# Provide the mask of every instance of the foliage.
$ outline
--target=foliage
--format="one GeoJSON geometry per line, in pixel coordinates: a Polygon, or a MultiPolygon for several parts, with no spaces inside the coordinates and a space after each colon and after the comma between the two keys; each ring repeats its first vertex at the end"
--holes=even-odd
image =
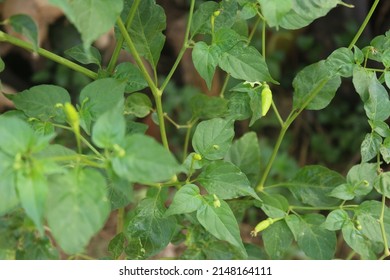
{"type": "MultiPolygon", "coordinates": [[[[171,243],[182,245],[185,249],[180,258],[186,259],[209,258],[234,259],[263,258],[280,259],[292,257],[290,248],[299,248],[309,259],[331,259],[336,257],[338,239],[343,239],[352,253],[364,259],[384,258],[389,256],[390,210],[386,205],[390,192],[390,174],[382,169],[383,162],[390,163],[390,129],[386,122],[390,115],[388,89],[390,85],[390,31],[373,39],[367,47],[359,48],[356,43],[379,1],[375,2],[364,23],[349,46],[337,49],[326,58],[303,68],[291,82],[293,88],[292,109],[287,118],[283,119],[271,90],[280,86],[269,72],[265,47],[266,28],[294,30],[307,26],[337,6],[350,6],[338,0],[279,1],[243,0],[201,1],[195,10],[195,0],[191,0],[184,42],[176,62],[166,77],[161,77],[157,68],[165,40],[166,17],[164,10],[152,0],[77,1],[51,0],[52,4],[59,6],[80,33],[83,42],[64,52],[74,62],[38,47],[37,27],[29,17],[20,14],[4,21],[28,39],[29,43],[0,31],[0,40],[37,53],[93,79],[79,94],[74,104],[66,89],[58,85],[38,85],[9,97],[14,103],[16,109],[0,115],[0,258],[39,259],[58,258],[58,250],[73,257],[81,256],[92,238],[105,224],[111,212],[117,213],[117,231],[107,248],[113,258],[143,259],[153,257],[171,243]],[[279,176],[280,181],[271,180],[272,168],[277,168],[279,150],[288,129],[304,110],[321,110],[329,106],[344,79],[351,79],[361,100],[370,128],[361,144],[361,163],[354,165],[345,176],[324,166],[308,165],[301,168],[290,178],[279,176]],[[229,91],[225,85],[217,98],[202,94],[188,95],[185,111],[176,116],[173,109],[163,111],[169,102],[163,98],[169,91],[171,79],[187,49],[192,49],[192,58],[195,68],[211,89],[216,71],[226,73],[225,84],[234,83],[229,91]],[[281,132],[267,156],[268,145],[258,139],[255,124],[265,121],[270,116],[277,119],[281,132]],[[90,46],[96,39],[115,25],[116,47],[107,66],[103,64],[99,50],[90,46]],[[263,220],[253,225],[252,242],[260,233],[265,249],[248,243],[240,227],[246,213],[254,211],[263,220]],[[151,115],[159,128],[162,144],[146,134],[142,119],[151,115]],[[171,147],[167,124],[185,133],[175,149],[171,147]],[[120,49],[130,52],[136,63],[117,63],[120,49]],[[63,134],[74,135],[74,146],[70,149],[56,140],[63,134]],[[239,138],[234,126],[247,120],[251,128],[239,138]],[[251,41],[258,28],[262,33],[262,47],[259,51],[251,41]],[[84,64],[95,64],[97,72],[87,69],[84,64]],[[142,186],[148,191],[134,194],[142,186]],[[376,62],[377,68],[369,68],[370,62],[376,62]]],[[[0,58],[0,71],[7,67],[0,58]]]]}

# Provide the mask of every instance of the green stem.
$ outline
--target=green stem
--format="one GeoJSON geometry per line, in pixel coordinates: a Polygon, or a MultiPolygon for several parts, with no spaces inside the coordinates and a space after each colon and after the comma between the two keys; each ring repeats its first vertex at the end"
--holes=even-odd
{"type": "Polygon", "coordinates": [[[166,132],[164,114],[162,104],[162,95],[161,93],[159,94],[154,96],[156,104],[157,115],[158,117],[160,130],[161,138],[163,144],[166,149],[169,150],[169,145],[166,132]]]}
{"type": "Polygon", "coordinates": [[[263,19],[259,16],[252,29],[250,35],[249,33],[248,41],[251,42],[253,38],[253,37],[255,34],[258,26],[263,19]]]}
{"type": "Polygon", "coordinates": [[[179,53],[174,64],[171,69],[164,81],[160,88],[161,91],[164,91],[165,89],[172,77],[179,65],[185,53],[185,52],[188,48],[188,42],[186,41],[179,53]]]}
{"type": "MultiPolygon", "coordinates": [[[[305,210],[313,211],[317,211],[326,210],[330,211],[340,209],[340,206],[322,207],[303,206],[295,205],[290,205],[288,209],[292,211],[297,210],[302,210],[307,211],[305,210]]],[[[360,206],[358,205],[346,205],[342,207],[342,209],[347,210],[352,210],[360,206]]]]}
{"type": "Polygon", "coordinates": [[[382,236],[384,244],[384,251],[383,258],[390,256],[389,246],[386,233],[384,222],[385,211],[386,205],[386,197],[384,194],[382,197],[382,207],[380,216],[379,220],[381,231],[382,236]]]}
{"type": "MultiPolygon", "coordinates": [[[[122,35],[117,41],[117,42],[108,66],[107,69],[109,73],[113,72],[114,69],[119,57],[120,52],[122,48],[124,41],[124,39],[122,35]]],[[[126,25],[126,29],[129,29],[133,20],[139,4],[141,0],[135,0],[129,12],[126,22],[125,27],[126,25]]]]}
{"type": "Polygon", "coordinates": [[[118,209],[117,216],[117,222],[116,233],[118,234],[123,232],[124,226],[124,215],[125,211],[124,207],[122,207],[118,209]]]}
{"type": "Polygon", "coordinates": [[[273,100],[272,102],[272,107],[277,118],[279,123],[281,126],[282,127],[284,126],[284,122],[273,100]]]}
{"type": "Polygon", "coordinates": [[[184,162],[187,156],[188,152],[189,143],[191,134],[191,132],[193,125],[189,125],[187,129],[184,142],[183,153],[183,162],[184,162]]]}
{"type": "Polygon", "coordinates": [[[159,91],[154,82],[150,76],[133,42],[121,18],[117,18],[117,24],[122,36],[124,40],[128,46],[131,54],[132,54],[135,61],[152,92],[154,94],[152,95],[157,95],[159,91]]]}
{"type": "Polygon", "coordinates": [[[262,24],[262,55],[265,60],[266,54],[266,23],[265,19],[263,19],[262,24]]]}
{"type": "Polygon", "coordinates": [[[329,80],[326,78],[321,81],[308,95],[308,97],[302,105],[301,107],[292,111],[285,122],[283,124],[276,142],[273,151],[265,169],[260,181],[256,189],[259,192],[263,191],[265,182],[268,176],[273,164],[279,150],[280,146],[289,127],[293,122],[307,106],[317,95],[322,89],[329,80]]]}
{"type": "MultiPolygon", "coordinates": [[[[83,74],[93,79],[97,79],[98,74],[86,68],[71,61],[53,53],[42,48],[38,48],[37,52],[38,54],[51,60],[83,74]]],[[[0,42],[7,42],[11,44],[32,52],[35,52],[33,45],[6,33],[0,31],[0,42]]]]}
{"type": "Polygon", "coordinates": [[[367,25],[375,10],[380,1],[381,0],[375,0],[375,1],[371,7],[371,8],[361,26],[351,42],[348,47],[350,49],[352,49],[360,37],[367,25]]]}
{"type": "Polygon", "coordinates": [[[166,87],[171,79],[183,57],[185,52],[189,47],[188,40],[189,42],[189,36],[191,27],[195,4],[195,0],[191,0],[190,8],[187,23],[186,30],[185,32],[183,45],[178,55],[174,64],[166,78],[160,88],[161,91],[163,92],[166,87]]]}
{"type": "MultiPolygon", "coordinates": [[[[104,159],[104,157],[89,141],[81,135],[80,134],[80,139],[90,150],[96,154],[99,158],[104,159]]],[[[74,130],[70,127],[58,124],[53,123],[53,126],[56,127],[70,131],[72,131],[74,130]]]]}
{"type": "Polygon", "coordinates": [[[226,74],[224,82],[221,89],[220,94],[219,94],[221,98],[224,98],[224,94],[226,90],[230,77],[230,74],[226,74]]]}
{"type": "Polygon", "coordinates": [[[162,142],[165,148],[169,150],[169,146],[167,137],[166,132],[164,118],[164,114],[162,106],[162,91],[158,89],[155,83],[149,74],[130,36],[120,17],[118,18],[117,23],[119,29],[125,41],[128,46],[130,51],[133,56],[135,61],[147,83],[152,93],[155,100],[156,105],[156,109],[158,117],[161,137],[162,142]]]}

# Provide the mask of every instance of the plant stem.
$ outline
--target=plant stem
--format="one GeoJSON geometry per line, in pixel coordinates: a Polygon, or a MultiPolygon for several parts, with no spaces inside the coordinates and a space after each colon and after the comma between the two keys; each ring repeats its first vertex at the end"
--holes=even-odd
{"type": "Polygon", "coordinates": [[[250,42],[252,41],[253,37],[255,34],[258,26],[263,19],[259,16],[252,29],[249,35],[248,40],[250,42]]]}
{"type": "MultiPolygon", "coordinates": [[[[124,42],[124,39],[122,35],[117,41],[111,58],[108,66],[107,69],[109,73],[113,72],[115,66],[118,60],[118,58],[124,42]]],[[[130,10],[125,25],[127,30],[129,28],[133,20],[139,4],[141,0],[135,0],[130,10]]]]}
{"type": "Polygon", "coordinates": [[[265,60],[266,54],[266,23],[265,19],[263,19],[262,24],[262,55],[265,60]]]}
{"type": "Polygon", "coordinates": [[[169,150],[169,146],[167,137],[166,132],[164,120],[164,114],[162,106],[162,91],[158,89],[155,83],[150,76],[131,38],[120,17],[117,20],[117,24],[124,39],[129,48],[129,49],[135,60],[137,65],[139,68],[149,87],[152,92],[156,105],[156,109],[158,117],[161,137],[162,142],[165,148],[169,150]]]}
{"type": "Polygon", "coordinates": [[[259,183],[256,189],[259,192],[263,191],[265,182],[268,176],[275,159],[278,152],[283,139],[288,128],[299,115],[307,106],[317,95],[322,89],[329,80],[328,78],[325,78],[314,88],[312,90],[308,95],[308,97],[301,107],[292,111],[285,122],[283,123],[272,153],[259,183]]]}
{"type": "MultiPolygon", "coordinates": [[[[319,207],[305,206],[300,206],[290,205],[289,208],[290,211],[297,210],[306,210],[315,211],[328,210],[330,211],[340,209],[340,206],[319,207]]],[[[345,210],[352,209],[359,207],[359,205],[346,205],[341,208],[345,210]]]]}
{"type": "Polygon", "coordinates": [[[126,28],[123,23],[122,19],[118,18],[117,20],[117,24],[120,31],[124,39],[130,50],[130,51],[134,58],[137,65],[151,90],[154,96],[158,94],[158,90],[154,82],[150,76],[132,40],[126,28]]]}
{"type": "MultiPolygon", "coordinates": [[[[42,56],[67,67],[83,74],[93,79],[97,79],[98,74],[86,68],[71,61],[53,53],[42,48],[38,48],[37,53],[42,56]]],[[[7,42],[11,44],[32,52],[35,52],[33,45],[20,39],[6,33],[0,31],[0,42],[7,42]]]]}
{"type": "Polygon", "coordinates": [[[281,126],[282,128],[284,124],[284,122],[275,104],[273,100],[272,101],[272,107],[277,118],[279,123],[281,126]]]}
{"type": "Polygon", "coordinates": [[[171,79],[177,68],[185,52],[189,47],[188,40],[189,42],[189,36],[192,23],[193,14],[194,12],[195,0],[191,0],[189,13],[187,23],[186,29],[184,37],[184,41],[181,49],[177,57],[175,62],[160,88],[161,91],[163,92],[166,87],[171,79]]]}
{"type": "Polygon", "coordinates": [[[169,150],[169,145],[166,132],[165,123],[164,114],[162,106],[162,95],[161,93],[159,94],[154,96],[156,104],[157,114],[158,117],[160,130],[161,138],[163,144],[166,149],[169,150]]]}
{"type": "Polygon", "coordinates": [[[193,125],[189,125],[187,129],[184,142],[183,153],[183,162],[184,162],[187,156],[188,152],[189,140],[190,140],[191,132],[193,125]]]}
{"type": "Polygon", "coordinates": [[[224,98],[224,92],[225,92],[230,78],[230,74],[226,74],[225,79],[220,92],[219,96],[222,98],[224,98]]]}
{"type": "MultiPolygon", "coordinates": [[[[93,152],[100,158],[103,158],[104,160],[104,156],[94,147],[93,146],[88,140],[81,135],[80,134],[80,138],[83,143],[93,152]]],[[[53,126],[56,127],[70,131],[73,131],[72,128],[67,126],[53,123],[53,126]]]]}
{"type": "Polygon", "coordinates": [[[117,221],[116,234],[118,234],[122,232],[123,232],[124,224],[124,215],[125,211],[124,207],[122,207],[118,209],[117,216],[117,221]]]}
{"type": "Polygon", "coordinates": [[[351,42],[348,47],[350,49],[352,49],[360,37],[367,25],[375,10],[380,0],[375,0],[365,19],[360,27],[358,31],[351,42]]]}
{"type": "Polygon", "coordinates": [[[389,246],[388,242],[385,228],[384,224],[384,220],[386,204],[386,196],[384,195],[382,195],[382,207],[380,216],[379,220],[381,231],[382,236],[384,244],[384,251],[383,258],[390,256],[389,246]]]}

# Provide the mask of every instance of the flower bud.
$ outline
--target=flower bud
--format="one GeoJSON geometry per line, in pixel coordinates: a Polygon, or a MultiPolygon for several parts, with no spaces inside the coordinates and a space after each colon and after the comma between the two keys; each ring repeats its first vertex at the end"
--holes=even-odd
{"type": "Polygon", "coordinates": [[[202,160],[202,156],[200,154],[196,153],[194,154],[193,155],[193,159],[197,161],[198,161],[202,160]]]}
{"type": "Polygon", "coordinates": [[[213,204],[215,208],[217,208],[221,207],[221,203],[218,197],[214,194],[213,196],[214,198],[213,204]]]}

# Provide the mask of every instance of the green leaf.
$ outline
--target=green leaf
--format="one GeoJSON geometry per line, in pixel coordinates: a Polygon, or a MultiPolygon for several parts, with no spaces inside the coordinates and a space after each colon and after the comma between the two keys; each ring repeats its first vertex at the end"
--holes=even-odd
{"type": "Polygon", "coordinates": [[[33,131],[29,125],[25,122],[19,119],[12,117],[8,117],[0,116],[0,151],[3,151],[3,153],[12,157],[13,159],[18,153],[21,154],[25,153],[33,147],[36,142],[36,137],[33,131]]]}
{"type": "Polygon", "coordinates": [[[366,162],[376,157],[379,152],[381,143],[382,143],[382,138],[377,133],[373,132],[366,134],[366,135],[361,145],[361,152],[362,162],[366,162]]]}
{"type": "Polygon", "coordinates": [[[225,156],[225,160],[232,163],[238,167],[248,178],[252,186],[256,185],[259,179],[260,171],[260,148],[257,136],[255,132],[248,132],[239,139],[234,142],[228,152],[225,156]]]}
{"type": "Polygon", "coordinates": [[[351,200],[355,197],[354,190],[354,186],[348,183],[344,183],[346,184],[342,184],[333,189],[329,195],[336,198],[343,200],[351,200]]]}
{"type": "Polygon", "coordinates": [[[349,49],[344,47],[336,50],[329,55],[325,62],[327,66],[330,70],[332,73],[340,75],[342,77],[348,78],[352,76],[353,74],[353,70],[355,65],[354,56],[353,52],[349,49]]]}
{"type": "MultiPolygon", "coordinates": [[[[390,87],[390,71],[385,71],[384,75],[385,81],[386,84],[389,89],[390,87]]],[[[1,71],[1,61],[0,63],[0,73],[1,71]]]]}
{"type": "Polygon", "coordinates": [[[138,134],[134,134],[126,137],[124,146],[122,148],[126,154],[122,156],[115,157],[112,161],[113,168],[116,174],[122,178],[126,179],[130,182],[147,183],[165,181],[173,178],[173,177],[179,170],[179,166],[172,154],[154,139],[144,135],[138,134]]]}
{"type": "Polygon", "coordinates": [[[213,14],[219,7],[218,3],[217,3],[213,1],[207,1],[203,3],[196,9],[196,10],[193,16],[193,21],[191,27],[191,38],[198,34],[207,34],[211,32],[211,18],[213,14]]]}
{"type": "Polygon", "coordinates": [[[141,201],[135,210],[134,216],[130,219],[128,229],[127,227],[126,234],[129,239],[129,243],[136,243],[140,245],[138,251],[142,251],[144,258],[154,255],[166,247],[172,239],[176,228],[176,221],[174,217],[170,216],[168,217],[164,215],[165,208],[159,199],[155,197],[156,198],[147,198],[141,201]]]}
{"type": "Polygon", "coordinates": [[[148,85],[141,72],[138,67],[133,64],[129,62],[123,62],[116,66],[114,73],[112,77],[122,82],[122,81],[126,83],[125,92],[129,93],[141,90],[147,87],[148,85]]]}
{"type": "Polygon", "coordinates": [[[97,120],[93,128],[92,133],[92,140],[98,147],[103,148],[112,148],[116,144],[121,144],[125,136],[126,130],[126,126],[125,119],[123,116],[123,106],[117,106],[102,114],[97,120]]]}
{"type": "Polygon", "coordinates": [[[127,128],[126,131],[126,135],[137,134],[145,134],[148,129],[148,125],[147,125],[143,123],[130,120],[127,117],[126,119],[127,128]]]}
{"type": "Polygon", "coordinates": [[[66,118],[62,108],[55,105],[60,104],[71,103],[69,92],[67,90],[61,87],[53,85],[39,85],[23,91],[13,96],[12,99],[17,109],[23,111],[28,117],[35,118],[39,119],[43,121],[53,121],[61,123],[65,123],[66,118]]]}
{"type": "Polygon", "coordinates": [[[390,137],[386,137],[381,146],[380,147],[380,152],[382,156],[384,161],[388,164],[390,163],[390,137]]]}
{"type": "Polygon", "coordinates": [[[108,246],[108,251],[112,256],[113,259],[117,259],[120,257],[124,250],[126,238],[123,232],[121,232],[115,236],[110,242],[108,246]]]}
{"type": "Polygon", "coordinates": [[[86,49],[98,38],[103,34],[109,31],[113,26],[123,7],[123,0],[49,0],[50,3],[62,9],[67,17],[75,26],[81,35],[84,47],[86,49]]]}
{"type": "Polygon", "coordinates": [[[343,226],[342,231],[343,237],[346,243],[364,259],[372,259],[372,260],[376,259],[376,254],[375,254],[372,242],[362,235],[361,231],[357,230],[354,225],[352,221],[350,221],[343,226]]]}
{"type": "Polygon", "coordinates": [[[283,196],[279,194],[273,194],[261,193],[260,196],[262,203],[261,208],[268,217],[273,218],[281,218],[285,217],[289,210],[289,203],[287,199],[283,196]]]}
{"type": "Polygon", "coordinates": [[[199,188],[193,184],[187,184],[180,188],[176,193],[171,204],[168,209],[165,213],[166,216],[179,214],[190,213],[195,211],[199,209],[202,205],[202,199],[199,188]]]}
{"type": "Polygon", "coordinates": [[[187,156],[182,165],[186,174],[189,174],[195,170],[201,169],[204,166],[209,163],[209,161],[203,158],[200,160],[193,159],[195,158],[193,157],[197,154],[193,152],[187,156]]]}
{"type": "Polygon", "coordinates": [[[0,74],[5,68],[5,64],[1,57],[0,58],[0,74]]]}
{"type": "Polygon", "coordinates": [[[264,244],[265,250],[272,260],[273,259],[277,260],[283,258],[286,253],[290,248],[291,245],[294,238],[291,231],[284,220],[282,220],[273,224],[262,233],[262,237],[264,244]]]}
{"type": "Polygon", "coordinates": [[[119,177],[109,168],[108,172],[108,197],[111,203],[111,209],[112,211],[119,208],[128,206],[132,202],[133,196],[133,185],[126,180],[119,177]]]}
{"type": "MultiPolygon", "coordinates": [[[[381,214],[382,210],[382,206],[381,202],[377,201],[365,201],[356,209],[355,214],[361,225],[362,229],[361,231],[363,235],[373,242],[383,243],[383,238],[379,221],[381,214]]],[[[385,206],[384,209],[384,227],[386,234],[387,240],[390,240],[390,209],[385,206]]]]}
{"type": "Polygon", "coordinates": [[[16,187],[21,204],[26,213],[33,221],[35,225],[41,234],[45,233],[44,232],[43,225],[43,219],[45,204],[47,196],[48,191],[48,187],[46,178],[41,169],[42,167],[37,164],[32,165],[34,166],[25,167],[16,173],[16,187]]]}
{"type": "MultiPolygon", "coordinates": [[[[163,8],[155,3],[155,0],[141,0],[129,30],[129,34],[139,54],[148,60],[154,69],[156,69],[165,41],[165,37],[162,32],[166,27],[166,17],[163,8]]],[[[125,9],[122,14],[122,18],[126,18],[128,14],[128,10],[125,9]]],[[[134,0],[129,0],[127,3],[129,8],[134,2],[134,0]]]]}
{"type": "Polygon", "coordinates": [[[242,7],[242,9],[240,11],[239,17],[244,20],[247,20],[252,18],[256,16],[257,14],[257,0],[249,1],[249,2],[245,0],[244,1],[243,3],[240,3],[240,0],[238,0],[239,5],[243,6],[242,7]]]}
{"type": "Polygon", "coordinates": [[[295,215],[291,215],[286,218],[286,221],[288,226],[292,232],[296,241],[297,241],[298,245],[309,258],[317,260],[328,259],[333,259],[335,252],[337,243],[336,234],[333,232],[328,230],[321,226],[325,222],[325,217],[319,214],[308,214],[300,217],[295,215]]]}
{"type": "Polygon", "coordinates": [[[377,176],[377,165],[374,163],[362,163],[352,167],[349,171],[346,178],[348,183],[355,185],[357,187],[356,191],[357,191],[356,195],[363,195],[367,194],[372,190],[374,183],[375,180],[377,176]]]}
{"type": "Polygon", "coordinates": [[[126,98],[125,105],[125,114],[130,114],[140,118],[146,117],[151,111],[152,109],[152,103],[150,99],[146,94],[135,92],[130,95],[126,98]]]}
{"type": "Polygon", "coordinates": [[[365,102],[369,99],[369,94],[368,89],[370,82],[374,79],[375,79],[374,75],[375,76],[374,72],[366,70],[364,67],[360,66],[355,66],[353,72],[353,77],[352,81],[356,91],[359,94],[362,101],[365,102]]]}
{"type": "Polygon", "coordinates": [[[9,23],[16,32],[21,34],[24,36],[32,43],[34,51],[37,51],[39,46],[38,35],[38,29],[37,25],[33,19],[28,15],[24,14],[18,14],[11,16],[8,20],[9,23]]]}
{"type": "Polygon", "coordinates": [[[293,109],[301,109],[306,103],[309,98],[310,102],[307,104],[306,109],[311,110],[319,110],[327,107],[335,95],[335,94],[341,83],[341,78],[338,76],[332,76],[329,68],[323,60],[306,67],[297,74],[293,81],[294,92],[293,103],[293,109]],[[311,99],[314,93],[316,93],[315,97],[311,99]]]}
{"type": "Polygon", "coordinates": [[[359,65],[364,62],[364,55],[361,49],[360,49],[355,45],[353,46],[354,52],[354,58],[355,62],[359,65]]]}
{"type": "Polygon", "coordinates": [[[222,159],[230,148],[234,134],[234,129],[232,121],[226,120],[219,118],[214,118],[214,119],[203,121],[199,123],[195,131],[192,141],[192,145],[195,151],[200,154],[206,159],[213,160],[222,159]]]}
{"type": "Polygon", "coordinates": [[[53,245],[50,239],[46,236],[38,237],[35,232],[25,232],[22,237],[23,241],[23,245],[18,248],[15,259],[18,260],[59,260],[59,253],[57,249],[53,245]]]}
{"type": "Polygon", "coordinates": [[[16,191],[15,180],[14,181],[15,176],[13,167],[14,159],[13,157],[7,155],[0,151],[0,176],[1,180],[0,187],[0,216],[4,215],[15,208],[19,203],[19,199],[16,191]]]}
{"type": "Polygon", "coordinates": [[[238,12],[238,8],[237,1],[235,0],[227,0],[223,1],[222,1],[218,4],[220,5],[219,9],[220,13],[215,19],[215,31],[217,31],[220,29],[225,28],[229,28],[233,26],[237,19],[238,12]]]}
{"type": "Polygon", "coordinates": [[[251,117],[252,113],[250,102],[251,102],[249,95],[244,93],[238,92],[233,92],[228,94],[228,108],[229,116],[237,120],[243,120],[247,119],[251,117]]]}
{"type": "Polygon", "coordinates": [[[214,96],[210,96],[203,94],[197,94],[191,98],[190,103],[191,108],[193,117],[204,119],[209,119],[226,116],[227,108],[227,101],[223,98],[214,96]]]}
{"type": "Polygon", "coordinates": [[[218,50],[213,46],[209,46],[204,42],[201,41],[196,43],[193,49],[192,54],[192,60],[196,69],[200,75],[205,81],[208,88],[210,89],[218,61],[218,50]]]}
{"type": "Polygon", "coordinates": [[[321,206],[332,206],[337,205],[341,202],[336,199],[328,196],[334,188],[346,182],[345,180],[341,175],[336,172],[321,166],[306,166],[299,170],[299,171],[291,181],[287,185],[289,189],[298,200],[305,204],[318,207],[321,206]]]}
{"type": "Polygon", "coordinates": [[[347,175],[347,184],[342,184],[333,190],[330,195],[338,198],[344,200],[350,200],[358,196],[363,196],[369,194],[374,186],[374,182],[377,176],[376,170],[377,170],[376,164],[372,163],[361,163],[361,164],[353,166],[349,171],[347,175]]]}
{"type": "Polygon", "coordinates": [[[286,14],[292,9],[292,5],[293,5],[291,0],[276,0],[272,1],[264,0],[258,0],[259,4],[260,3],[262,14],[265,18],[267,23],[270,27],[278,27],[281,21],[286,14]]]}
{"type": "Polygon", "coordinates": [[[81,116],[84,118],[83,111],[89,112],[91,116],[92,120],[96,120],[100,115],[113,108],[123,101],[123,97],[125,85],[123,82],[120,82],[112,78],[105,78],[94,81],[83,88],[80,94],[79,100],[82,105],[80,111],[81,116]]]}
{"type": "Polygon", "coordinates": [[[251,126],[258,120],[263,116],[263,112],[262,107],[263,109],[262,103],[263,105],[262,100],[261,87],[255,87],[248,91],[248,94],[250,98],[250,107],[252,112],[252,116],[250,121],[249,126],[251,126]]]}
{"type": "Polygon", "coordinates": [[[250,100],[249,103],[250,109],[252,112],[252,116],[249,125],[251,127],[254,123],[256,121],[265,115],[266,111],[270,108],[272,99],[272,93],[268,85],[258,85],[257,83],[251,84],[253,83],[244,82],[235,86],[231,91],[236,92],[243,92],[248,94],[250,100]]]}
{"type": "Polygon", "coordinates": [[[92,46],[86,51],[84,47],[80,44],[64,51],[65,55],[66,55],[83,64],[95,64],[99,66],[99,69],[101,66],[101,61],[102,59],[100,53],[98,49],[92,46]]]}
{"type": "Polygon", "coordinates": [[[374,185],[375,189],[381,194],[382,194],[387,197],[390,198],[390,172],[382,172],[376,179],[374,185]]]}
{"type": "Polygon", "coordinates": [[[46,208],[46,215],[50,229],[56,241],[67,254],[73,254],[82,252],[92,236],[98,232],[103,226],[108,216],[110,209],[109,201],[106,196],[106,182],[103,176],[99,172],[89,169],[74,169],[68,173],[60,174],[50,177],[49,182],[50,186],[46,208]]]}
{"type": "Polygon", "coordinates": [[[232,211],[226,202],[222,200],[219,202],[221,203],[220,207],[214,207],[213,198],[211,195],[207,197],[202,206],[197,212],[197,218],[200,224],[209,232],[218,239],[226,241],[239,249],[242,255],[246,257],[246,252],[240,236],[239,228],[235,217],[232,211]]]}
{"type": "Polygon", "coordinates": [[[369,95],[368,99],[364,103],[364,108],[366,112],[367,117],[372,120],[377,121],[384,121],[388,119],[390,115],[390,109],[389,111],[390,103],[389,97],[387,91],[383,85],[379,82],[375,75],[374,75],[370,81],[368,87],[368,91],[369,95]]]}
{"type": "Polygon", "coordinates": [[[247,43],[247,39],[239,34],[235,31],[232,29],[228,28],[224,27],[226,28],[222,28],[215,32],[214,37],[211,48],[216,54],[217,59],[219,60],[222,54],[230,50],[237,44],[241,42],[242,43],[247,43]]]}
{"type": "Polygon", "coordinates": [[[251,196],[256,199],[261,200],[251,186],[245,174],[237,167],[231,163],[227,162],[219,161],[215,161],[206,166],[200,175],[198,176],[197,181],[206,189],[209,194],[216,194],[218,198],[225,199],[231,199],[243,196],[251,196]]]}
{"type": "Polygon", "coordinates": [[[286,14],[285,14],[280,23],[281,27],[288,29],[298,29],[304,27],[308,25],[316,19],[324,16],[340,2],[340,0],[308,0],[304,1],[298,0],[292,0],[292,9],[286,14]]]}
{"type": "Polygon", "coordinates": [[[369,123],[373,131],[374,131],[378,134],[383,137],[389,137],[390,135],[390,130],[389,126],[386,122],[382,121],[378,121],[368,120],[369,123]]]}
{"type": "Polygon", "coordinates": [[[326,220],[322,226],[331,231],[336,231],[342,229],[345,224],[350,221],[350,220],[349,216],[347,212],[341,209],[337,209],[329,213],[326,219],[326,220]]]}
{"type": "Polygon", "coordinates": [[[267,65],[258,50],[251,46],[247,46],[244,42],[239,42],[230,49],[225,52],[223,52],[219,60],[218,64],[220,68],[229,74],[234,78],[250,82],[257,82],[262,81],[277,83],[271,76],[268,69],[267,65]]]}

